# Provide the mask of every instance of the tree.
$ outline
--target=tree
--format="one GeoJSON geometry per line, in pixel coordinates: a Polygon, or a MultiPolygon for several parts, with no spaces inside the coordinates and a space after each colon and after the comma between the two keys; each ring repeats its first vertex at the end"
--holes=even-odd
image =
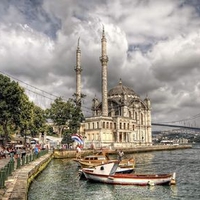
{"type": "Polygon", "coordinates": [[[56,99],[55,100],[51,105],[51,108],[46,110],[47,115],[49,119],[51,119],[58,128],[58,133],[60,137],[63,136],[64,130],[65,127],[65,133],[64,138],[66,134],[69,134],[76,133],[79,128],[80,128],[80,124],[84,118],[82,113],[80,107],[75,105],[75,104],[73,101],[69,100],[66,102],[65,103],[61,97],[60,97],[56,99]]]}
{"type": "Polygon", "coordinates": [[[63,132],[64,126],[65,128],[68,124],[68,120],[70,119],[71,111],[71,105],[70,101],[64,102],[62,98],[60,97],[56,99],[55,100],[51,105],[50,109],[48,109],[46,110],[47,118],[51,119],[53,121],[54,125],[58,127],[58,134],[61,138],[63,132]]]}
{"type": "Polygon", "coordinates": [[[7,77],[0,74],[0,120],[0,124],[2,127],[6,142],[7,140],[8,142],[9,134],[9,127],[14,127],[14,129],[15,129],[19,128],[22,123],[22,119],[26,119],[28,112],[25,112],[25,107],[27,106],[28,98],[23,90],[16,81],[12,81],[7,77]]]}
{"type": "Polygon", "coordinates": [[[84,120],[84,117],[80,107],[75,105],[73,105],[71,109],[71,117],[69,121],[69,125],[68,126],[72,133],[77,133],[80,127],[81,122],[84,120]]]}
{"type": "Polygon", "coordinates": [[[31,125],[30,132],[31,130],[31,136],[34,137],[38,134],[37,133],[41,132],[45,132],[47,127],[46,123],[45,112],[43,109],[35,105],[33,108],[33,119],[32,119],[33,121],[31,125]]]}
{"type": "Polygon", "coordinates": [[[71,136],[73,133],[77,133],[80,128],[81,123],[84,119],[84,116],[79,105],[76,105],[72,104],[71,111],[71,117],[69,121],[68,122],[68,129],[64,132],[64,136],[62,142],[63,143],[67,143],[69,147],[69,144],[73,142],[72,138],[71,140],[71,136]]]}

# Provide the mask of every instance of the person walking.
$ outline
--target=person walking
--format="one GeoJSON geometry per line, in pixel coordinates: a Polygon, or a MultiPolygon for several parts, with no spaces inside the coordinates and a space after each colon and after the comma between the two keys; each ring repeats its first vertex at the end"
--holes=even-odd
{"type": "Polygon", "coordinates": [[[124,152],[121,150],[119,150],[118,155],[118,160],[121,161],[124,155],[124,152]]]}
{"type": "Polygon", "coordinates": [[[76,151],[76,159],[81,159],[81,149],[77,144],[76,151]]]}

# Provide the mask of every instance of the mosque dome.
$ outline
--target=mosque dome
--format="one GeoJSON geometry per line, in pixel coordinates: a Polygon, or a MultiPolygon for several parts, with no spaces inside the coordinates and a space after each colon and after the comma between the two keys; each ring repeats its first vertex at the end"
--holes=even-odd
{"type": "Polygon", "coordinates": [[[128,95],[134,95],[134,96],[136,95],[134,91],[130,88],[123,85],[121,79],[120,80],[119,84],[115,87],[109,90],[111,91],[108,92],[108,96],[113,96],[125,94],[128,95]]]}

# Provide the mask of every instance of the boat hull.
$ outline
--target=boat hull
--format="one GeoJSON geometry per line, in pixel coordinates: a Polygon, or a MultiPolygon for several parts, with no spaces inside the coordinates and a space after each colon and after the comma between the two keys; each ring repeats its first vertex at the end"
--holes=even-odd
{"type": "Polygon", "coordinates": [[[172,178],[173,175],[171,174],[150,175],[141,175],[133,174],[115,174],[110,176],[108,175],[96,174],[86,171],[83,170],[83,172],[86,178],[91,181],[95,182],[99,182],[108,184],[123,185],[138,185],[142,186],[153,185],[170,185],[172,178]]]}

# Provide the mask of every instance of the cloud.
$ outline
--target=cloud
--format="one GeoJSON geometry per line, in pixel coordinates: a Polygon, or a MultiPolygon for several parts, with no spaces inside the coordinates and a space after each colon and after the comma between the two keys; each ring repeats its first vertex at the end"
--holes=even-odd
{"type": "MultiPolygon", "coordinates": [[[[200,79],[199,74],[199,59],[200,49],[199,30],[200,20],[199,11],[200,3],[196,1],[177,1],[171,0],[167,1],[151,0],[136,1],[128,0],[105,1],[60,0],[58,4],[53,0],[35,1],[0,1],[0,70],[35,87],[35,89],[23,84],[29,89],[39,92],[37,88],[43,89],[43,95],[53,99],[57,96],[61,96],[67,99],[72,97],[76,88],[75,82],[76,80],[74,68],[76,64],[75,56],[78,38],[80,37],[82,76],[82,91],[86,96],[83,106],[85,111],[90,114],[89,108],[95,95],[101,100],[101,64],[99,60],[101,53],[101,41],[102,28],[104,24],[107,41],[107,50],[109,59],[108,66],[108,90],[117,85],[121,77],[124,85],[132,88],[141,98],[150,97],[152,104],[152,121],[173,121],[198,114],[199,96],[200,79]]],[[[33,93],[31,98],[41,104],[47,104],[45,98],[33,93]]]]}

